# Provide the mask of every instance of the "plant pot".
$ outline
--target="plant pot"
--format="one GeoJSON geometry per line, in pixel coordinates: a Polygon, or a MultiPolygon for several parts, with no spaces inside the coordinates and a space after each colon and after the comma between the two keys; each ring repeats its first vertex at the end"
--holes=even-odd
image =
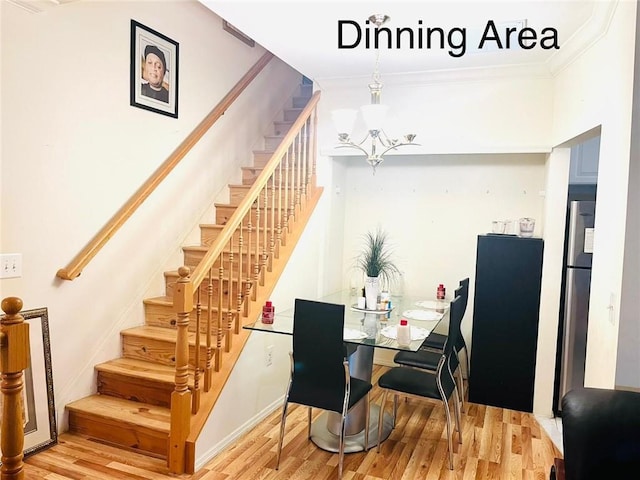
{"type": "Polygon", "coordinates": [[[365,289],[366,309],[373,310],[377,309],[378,297],[380,289],[380,284],[379,277],[365,277],[365,289]]]}

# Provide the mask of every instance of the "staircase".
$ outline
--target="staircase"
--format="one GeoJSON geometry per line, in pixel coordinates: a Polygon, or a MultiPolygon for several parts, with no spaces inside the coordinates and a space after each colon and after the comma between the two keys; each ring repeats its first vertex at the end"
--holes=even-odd
{"type": "Polygon", "coordinates": [[[312,85],[303,83],[298,94],[283,111],[283,119],[274,122],[273,134],[264,138],[264,150],[255,151],[253,166],[242,168],[242,184],[230,186],[229,204],[216,204],[215,224],[200,224],[201,244],[183,247],[184,266],[164,273],[165,295],[144,300],[145,325],[122,330],[122,356],[95,366],[97,374],[97,393],[67,405],[70,431],[150,455],[169,459],[172,394],[178,391],[178,372],[184,373],[180,366],[179,330],[182,308],[174,302],[180,286],[185,285],[211,250],[215,250],[217,239],[224,235],[226,225],[245,200],[256,181],[266,183],[250,209],[210,267],[208,280],[195,285],[192,309],[181,316],[188,317],[188,379],[180,394],[188,390],[193,401],[190,436],[187,441],[185,470],[192,473],[194,444],[250,333],[240,325],[258,320],[261,302],[270,295],[322,191],[315,187],[315,163],[302,163],[307,155],[315,157],[310,140],[311,118],[307,119],[292,145],[283,150],[283,140],[292,138],[291,127],[300,124],[299,118],[312,96],[312,85]],[[270,173],[268,179],[262,173],[266,168],[270,173]]]}

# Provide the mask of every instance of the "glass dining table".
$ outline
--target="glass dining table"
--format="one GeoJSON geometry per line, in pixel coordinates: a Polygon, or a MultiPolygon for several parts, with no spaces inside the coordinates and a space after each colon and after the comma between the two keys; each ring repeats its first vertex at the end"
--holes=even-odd
{"type": "MultiPolygon", "coordinates": [[[[344,339],[349,355],[349,368],[352,376],[368,381],[372,380],[374,349],[417,351],[427,336],[432,332],[447,333],[449,301],[436,300],[427,296],[391,296],[389,309],[369,310],[358,308],[356,293],[352,290],[344,290],[320,298],[308,299],[324,302],[345,305],[344,339]],[[401,318],[407,319],[410,325],[411,343],[407,346],[399,345],[396,338],[396,328],[401,318]]],[[[340,415],[333,412],[325,412],[312,423],[311,440],[322,449],[337,453],[339,446],[340,415]]],[[[363,404],[352,409],[347,416],[344,452],[349,453],[363,451],[366,410],[363,404]]],[[[275,312],[273,323],[264,323],[260,320],[254,323],[245,325],[243,328],[260,332],[293,335],[294,307],[275,312]]],[[[368,449],[376,445],[377,439],[379,405],[370,404],[368,449]]],[[[385,414],[381,441],[387,438],[393,427],[391,415],[385,414]]]]}

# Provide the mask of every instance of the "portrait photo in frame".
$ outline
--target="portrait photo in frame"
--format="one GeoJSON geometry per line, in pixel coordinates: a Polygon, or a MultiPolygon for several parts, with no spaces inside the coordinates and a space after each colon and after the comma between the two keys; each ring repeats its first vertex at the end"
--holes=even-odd
{"type": "MultiPolygon", "coordinates": [[[[50,345],[48,313],[47,308],[40,308],[20,312],[29,327],[30,360],[29,365],[24,371],[23,378],[24,452],[25,457],[43,450],[57,443],[57,430],[50,345]]],[[[0,409],[3,399],[0,394],[0,409]]]]}
{"type": "Polygon", "coordinates": [[[178,78],[179,56],[179,44],[166,36],[132,19],[131,25],[130,92],[130,105],[172,117],[178,118],[178,78]]]}

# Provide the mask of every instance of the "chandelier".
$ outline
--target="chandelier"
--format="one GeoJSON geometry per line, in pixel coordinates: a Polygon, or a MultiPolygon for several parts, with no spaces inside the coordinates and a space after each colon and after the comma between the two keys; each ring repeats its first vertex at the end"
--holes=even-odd
{"type": "MultiPolygon", "coordinates": [[[[332,111],[332,118],[338,133],[339,144],[336,148],[352,148],[362,151],[366,156],[366,161],[372,166],[374,175],[378,165],[384,160],[383,155],[402,146],[411,145],[419,145],[413,142],[416,135],[411,133],[404,135],[402,140],[389,138],[383,129],[384,122],[388,111],[388,106],[380,103],[383,85],[380,80],[380,74],[378,69],[379,59],[379,52],[376,46],[376,62],[372,77],[373,81],[369,84],[370,96],[370,104],[361,106],[360,111],[368,132],[360,142],[353,142],[349,136],[355,123],[358,111],[354,109],[340,109],[332,111]],[[368,149],[363,146],[368,141],[368,149]]],[[[369,16],[368,20],[378,28],[390,20],[390,16],[379,14],[369,16]]]]}

